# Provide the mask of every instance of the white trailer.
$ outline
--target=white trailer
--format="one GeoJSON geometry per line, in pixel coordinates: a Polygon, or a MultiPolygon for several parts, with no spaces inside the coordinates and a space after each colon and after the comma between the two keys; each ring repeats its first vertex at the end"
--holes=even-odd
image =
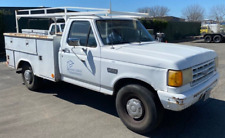
{"type": "Polygon", "coordinates": [[[211,91],[215,86],[218,80],[219,76],[217,69],[218,65],[218,58],[216,53],[212,50],[202,48],[187,46],[156,42],[138,20],[128,17],[149,16],[145,14],[117,12],[106,9],[100,9],[80,8],[91,11],[67,13],[68,8],[64,8],[65,13],[48,13],[48,9],[38,9],[44,11],[44,14],[32,14],[32,10],[22,10],[28,14],[16,14],[16,19],[26,17],[65,18],[66,24],[62,36],[56,36],[14,33],[5,33],[5,41],[7,58],[7,62],[9,66],[17,69],[17,73],[22,73],[23,80],[28,89],[33,90],[40,88],[42,79],[47,79],[53,81],[63,81],[109,95],[115,95],[116,99],[116,108],[119,116],[124,124],[130,129],[138,133],[145,133],[150,131],[157,127],[162,119],[164,109],[179,111],[189,107],[202,99],[207,99],[211,91]]]}

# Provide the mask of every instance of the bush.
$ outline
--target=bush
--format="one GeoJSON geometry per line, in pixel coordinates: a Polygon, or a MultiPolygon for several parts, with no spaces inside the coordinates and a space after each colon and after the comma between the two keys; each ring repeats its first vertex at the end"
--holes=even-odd
{"type": "Polygon", "coordinates": [[[151,19],[146,19],[142,18],[144,19],[140,19],[140,22],[144,25],[146,29],[154,29],[154,35],[158,32],[163,32],[163,30],[167,28],[168,22],[164,20],[157,19],[149,20],[151,19]]]}
{"type": "Polygon", "coordinates": [[[170,42],[176,40],[178,40],[186,38],[188,36],[193,36],[200,35],[200,29],[201,23],[199,22],[176,22],[168,21],[170,22],[163,20],[157,19],[149,20],[151,19],[146,19],[142,18],[144,19],[140,19],[141,23],[144,25],[146,29],[154,29],[154,36],[157,32],[161,32],[165,33],[165,40],[169,41],[170,42]]]}
{"type": "Polygon", "coordinates": [[[200,35],[200,29],[201,23],[199,22],[169,22],[167,28],[162,31],[166,34],[166,40],[171,42],[171,41],[184,39],[188,36],[195,36],[200,35]]]}
{"type": "Polygon", "coordinates": [[[5,51],[4,46],[4,39],[3,35],[4,29],[3,31],[4,27],[3,20],[3,16],[1,12],[0,13],[0,58],[5,51]]]}
{"type": "Polygon", "coordinates": [[[4,17],[10,16],[11,15],[12,17],[12,13],[8,10],[0,10],[0,57],[5,57],[5,53],[4,38],[3,33],[5,32],[6,24],[4,24],[4,17]]]}

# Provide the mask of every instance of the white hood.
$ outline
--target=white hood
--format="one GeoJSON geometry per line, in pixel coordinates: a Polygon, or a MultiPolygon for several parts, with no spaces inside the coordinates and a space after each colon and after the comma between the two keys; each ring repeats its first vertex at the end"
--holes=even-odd
{"type": "Polygon", "coordinates": [[[115,45],[113,50],[111,46],[106,46],[101,49],[105,52],[101,52],[102,54],[102,58],[110,59],[120,61],[126,62],[143,65],[150,66],[152,66],[160,68],[171,69],[180,70],[192,67],[193,66],[204,62],[214,58],[218,55],[212,50],[197,47],[189,46],[174,44],[165,43],[151,42],[153,43],[141,44],[135,44],[115,45]]]}

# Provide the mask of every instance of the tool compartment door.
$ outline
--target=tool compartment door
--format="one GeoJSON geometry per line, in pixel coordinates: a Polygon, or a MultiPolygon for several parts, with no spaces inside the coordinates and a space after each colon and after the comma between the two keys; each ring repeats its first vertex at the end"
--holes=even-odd
{"type": "Polygon", "coordinates": [[[18,37],[9,36],[5,36],[5,43],[6,49],[9,49],[21,52],[32,54],[37,54],[37,44],[36,39],[32,38],[18,37]]]}
{"type": "Polygon", "coordinates": [[[10,50],[6,50],[6,61],[9,67],[15,68],[15,64],[14,51],[10,50]]]}
{"type": "Polygon", "coordinates": [[[38,65],[39,63],[38,67],[39,73],[40,76],[45,78],[47,79],[54,80],[54,79],[53,75],[55,74],[55,70],[54,57],[53,40],[47,40],[37,39],[37,43],[38,59],[38,65]]]}

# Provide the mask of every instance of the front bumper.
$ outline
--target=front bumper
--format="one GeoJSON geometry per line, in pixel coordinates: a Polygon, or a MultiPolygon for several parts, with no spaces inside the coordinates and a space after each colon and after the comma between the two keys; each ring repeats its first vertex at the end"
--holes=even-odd
{"type": "Polygon", "coordinates": [[[175,111],[180,111],[192,105],[201,99],[205,97],[209,96],[210,91],[216,86],[219,76],[219,75],[217,72],[215,75],[208,80],[201,84],[192,88],[189,90],[179,94],[171,93],[163,91],[157,91],[159,98],[164,108],[167,109],[175,111]]]}

